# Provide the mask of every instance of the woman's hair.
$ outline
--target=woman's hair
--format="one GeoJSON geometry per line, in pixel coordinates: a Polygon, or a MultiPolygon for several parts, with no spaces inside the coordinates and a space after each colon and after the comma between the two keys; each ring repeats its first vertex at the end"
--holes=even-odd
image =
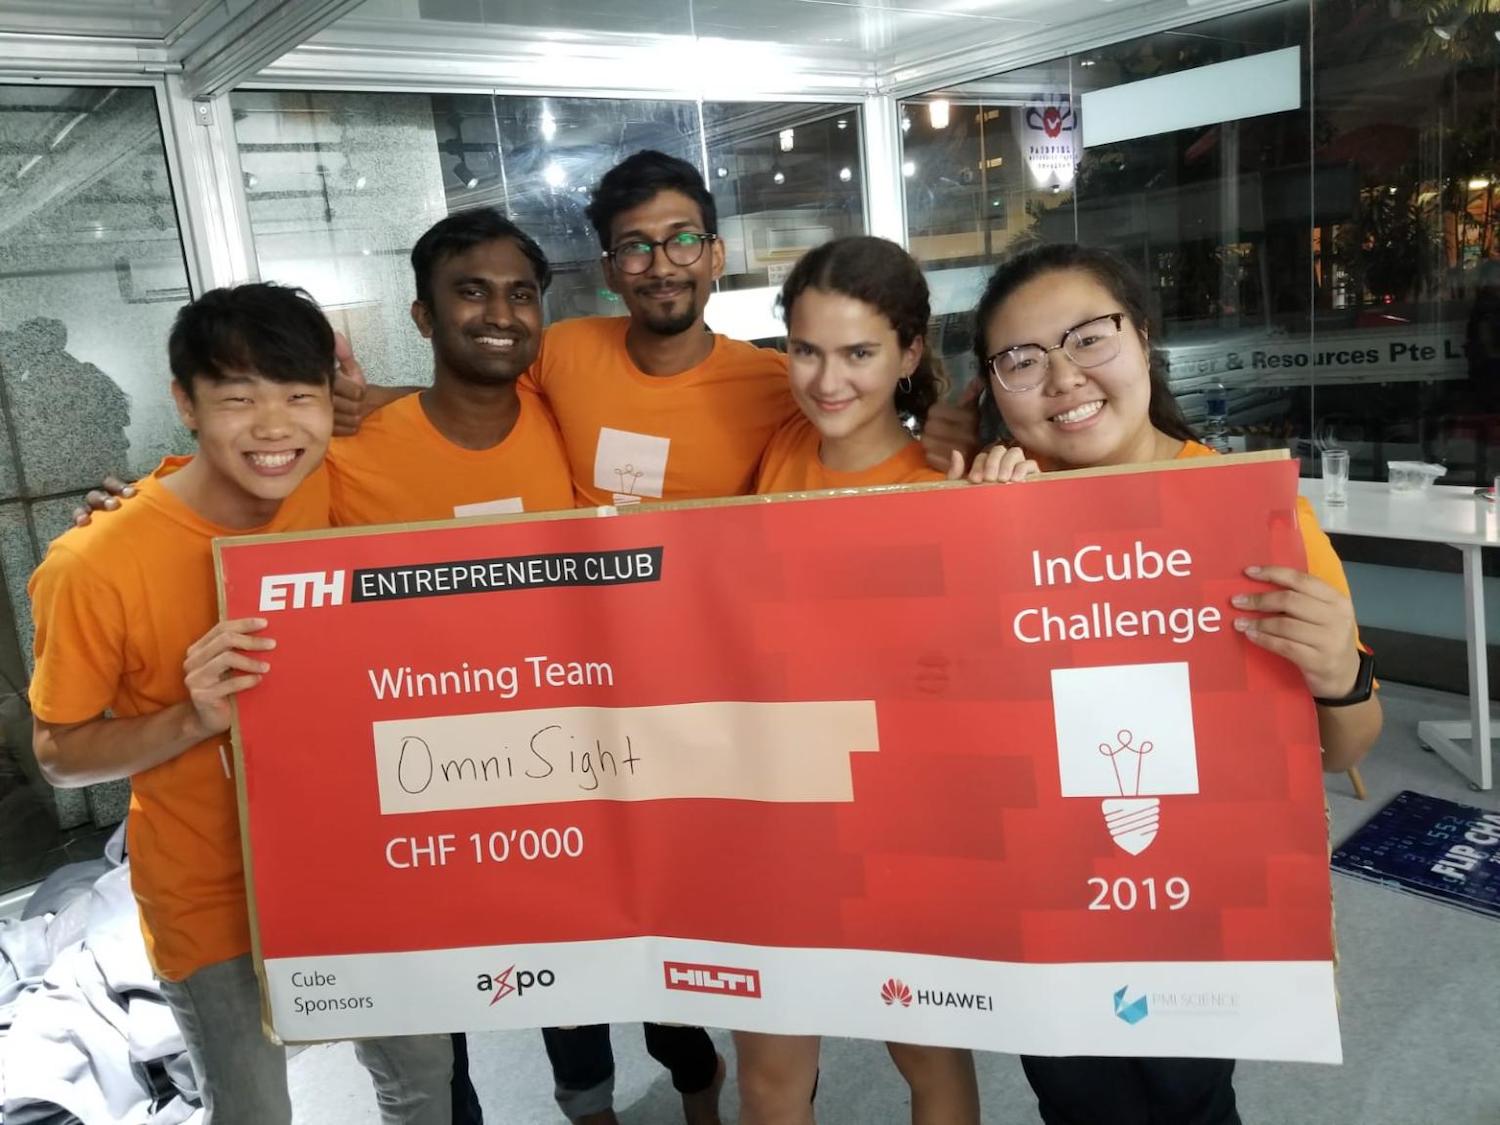
{"type": "Polygon", "coordinates": [[[925,338],[931,309],[928,285],[916,261],[896,243],[878,237],[856,236],[830,241],[804,254],[787,277],[777,301],[788,327],[795,302],[807,288],[850,297],[878,310],[891,323],[903,350],[920,337],[924,346],[918,365],[909,378],[898,382],[894,400],[897,412],[923,422],[930,407],[941,398],[948,385],[940,361],[925,338]]]}
{"type": "Polygon", "coordinates": [[[1149,419],[1154,428],[1174,439],[1190,441],[1196,438],[1171,390],[1167,377],[1168,365],[1165,355],[1156,343],[1157,335],[1151,328],[1146,287],[1138,274],[1127,262],[1110,251],[1073,244],[1050,244],[1026,251],[999,266],[990,279],[976,309],[974,350],[978,363],[978,377],[984,382],[980,401],[986,429],[999,430],[999,410],[989,383],[987,332],[988,323],[1000,306],[1021,286],[1045,274],[1069,270],[1084,271],[1110,293],[1138,331],[1144,332],[1150,382],[1149,419]]]}

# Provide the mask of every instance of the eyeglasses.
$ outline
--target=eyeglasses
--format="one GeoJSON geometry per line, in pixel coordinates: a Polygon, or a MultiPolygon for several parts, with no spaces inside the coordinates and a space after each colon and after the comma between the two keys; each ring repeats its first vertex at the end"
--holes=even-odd
{"type": "Polygon", "coordinates": [[[1114,359],[1120,352],[1124,313],[1113,313],[1087,321],[1066,331],[1057,345],[1048,348],[1038,344],[1025,344],[1012,347],[989,356],[985,366],[1004,390],[1014,393],[1029,391],[1041,385],[1048,373],[1051,352],[1061,349],[1073,364],[1080,368],[1093,368],[1114,359]]]}
{"type": "Polygon", "coordinates": [[[668,261],[675,265],[684,267],[692,265],[702,257],[705,247],[719,237],[715,234],[691,231],[680,231],[665,239],[654,241],[642,240],[623,242],[601,255],[612,262],[615,268],[626,274],[635,275],[643,274],[651,268],[656,248],[662,248],[668,261]]]}

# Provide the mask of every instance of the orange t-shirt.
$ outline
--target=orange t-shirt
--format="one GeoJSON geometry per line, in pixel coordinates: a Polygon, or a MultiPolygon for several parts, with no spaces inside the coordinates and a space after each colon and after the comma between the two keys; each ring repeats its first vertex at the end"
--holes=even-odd
{"type": "Polygon", "coordinates": [[[563,435],[579,505],[590,506],[750,494],[762,455],[774,431],[797,412],[788,384],[783,354],[715,334],[712,353],[696,367],[672,376],[647,376],[632,362],[625,344],[628,317],[565,320],[547,329],[538,359],[526,376],[546,397],[563,435]]]}
{"type": "Polygon", "coordinates": [[[765,452],[753,490],[758,494],[806,491],[942,481],[946,476],[929,468],[921,443],[914,440],[885,460],[867,469],[854,472],[838,471],[825,466],[818,455],[822,436],[800,412],[775,434],[765,452]]]}
{"type": "MultiPolygon", "coordinates": [[[[1297,519],[1307,558],[1307,572],[1338,590],[1346,597],[1350,596],[1350,589],[1340,560],[1333,548],[1331,542],[1318,523],[1315,511],[1305,497],[1299,496],[1297,502],[1297,519]]],[[[1185,443],[1176,459],[1216,456],[1216,451],[1198,442],[1190,441],[1185,443]]]]}
{"type": "Polygon", "coordinates": [[[548,408],[533,391],[520,390],[520,410],[513,429],[499,444],[484,450],[469,450],[454,444],[437,430],[422,407],[420,394],[409,394],[368,416],[356,435],[333,440],[327,458],[334,525],[355,526],[573,508],[573,492],[565,448],[548,408]]]}
{"type": "MultiPolygon", "coordinates": [[[[28,691],[34,715],[48,724],[75,724],[99,718],[107,709],[121,719],[151,714],[188,699],[183,670],[185,651],[219,620],[211,541],[220,536],[313,529],[327,526],[328,478],[320,468],[285,501],[273,522],[249,532],[209,524],[161,483],[190,459],[169,457],[138,486],[138,496],[87,527],[72,529],[54,541],[28,584],[35,621],[35,671],[28,691]]],[[[171,760],[134,775],[127,830],[132,882],[151,963],[163,978],[178,981],[199,969],[249,952],[250,938],[235,788],[227,733],[197,744],[171,760]]]]}

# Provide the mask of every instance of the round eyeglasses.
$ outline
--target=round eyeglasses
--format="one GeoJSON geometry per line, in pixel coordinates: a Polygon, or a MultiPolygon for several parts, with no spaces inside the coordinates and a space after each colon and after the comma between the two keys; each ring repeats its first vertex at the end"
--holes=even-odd
{"type": "Polygon", "coordinates": [[[1066,331],[1058,344],[1048,347],[1038,344],[1017,345],[989,356],[986,362],[987,368],[1002,389],[1014,393],[1029,391],[1041,385],[1050,369],[1050,352],[1061,350],[1076,367],[1085,368],[1098,366],[1117,357],[1121,347],[1122,326],[1125,314],[1113,313],[1091,319],[1066,331]]]}
{"type": "Polygon", "coordinates": [[[675,265],[684,267],[693,265],[702,257],[705,247],[719,237],[715,233],[680,231],[665,239],[656,241],[638,240],[623,242],[603,254],[623,274],[637,275],[647,272],[651,267],[657,246],[662,248],[668,261],[675,265]]]}

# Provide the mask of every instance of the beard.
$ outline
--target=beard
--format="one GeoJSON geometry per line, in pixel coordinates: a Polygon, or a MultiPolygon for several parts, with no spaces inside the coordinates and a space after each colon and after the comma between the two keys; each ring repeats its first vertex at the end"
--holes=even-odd
{"type": "Polygon", "coordinates": [[[640,298],[642,302],[636,317],[643,326],[654,334],[666,337],[676,336],[689,330],[697,323],[701,314],[697,300],[698,288],[696,283],[689,281],[681,298],[686,302],[681,312],[663,310],[660,305],[641,294],[640,298]]]}

